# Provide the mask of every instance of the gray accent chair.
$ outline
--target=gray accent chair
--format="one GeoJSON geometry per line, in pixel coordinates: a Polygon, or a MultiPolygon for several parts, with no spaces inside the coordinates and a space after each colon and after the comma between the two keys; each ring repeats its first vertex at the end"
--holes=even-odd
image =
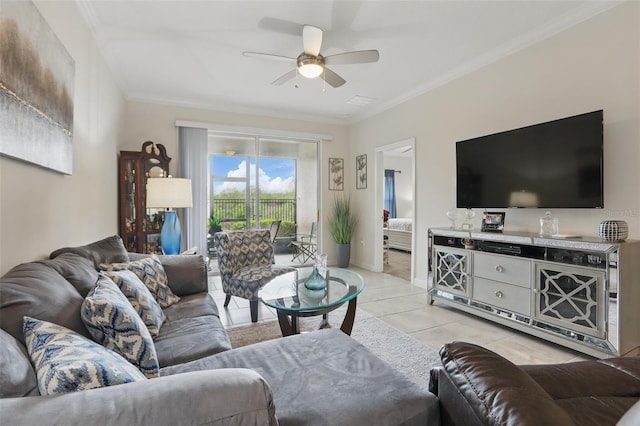
{"type": "Polygon", "coordinates": [[[224,307],[228,307],[232,295],[249,300],[251,318],[251,322],[257,322],[258,316],[258,292],[267,282],[278,276],[294,270],[293,268],[275,265],[271,233],[269,229],[227,232],[219,232],[214,235],[214,246],[218,255],[218,262],[223,290],[226,295],[224,307]]]}

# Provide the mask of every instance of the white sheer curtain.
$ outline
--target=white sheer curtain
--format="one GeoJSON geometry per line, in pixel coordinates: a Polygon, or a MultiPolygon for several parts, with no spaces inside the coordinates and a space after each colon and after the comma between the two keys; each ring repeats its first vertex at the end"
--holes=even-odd
{"type": "Polygon", "coordinates": [[[203,128],[179,127],[179,142],[180,168],[182,177],[191,179],[193,195],[193,208],[183,210],[183,235],[186,249],[197,246],[197,253],[207,257],[207,220],[209,215],[207,211],[207,163],[208,149],[207,140],[208,130],[203,128]]]}

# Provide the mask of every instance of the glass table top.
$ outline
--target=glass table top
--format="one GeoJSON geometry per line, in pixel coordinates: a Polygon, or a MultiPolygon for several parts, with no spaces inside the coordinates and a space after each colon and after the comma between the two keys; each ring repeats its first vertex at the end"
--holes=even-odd
{"type": "Polygon", "coordinates": [[[328,268],[328,281],[326,290],[309,290],[304,286],[304,282],[314,270],[311,266],[306,268],[298,268],[294,271],[274,278],[259,291],[258,295],[264,304],[282,311],[309,311],[325,309],[338,306],[355,298],[364,288],[363,278],[358,274],[347,269],[335,268],[328,268]]]}

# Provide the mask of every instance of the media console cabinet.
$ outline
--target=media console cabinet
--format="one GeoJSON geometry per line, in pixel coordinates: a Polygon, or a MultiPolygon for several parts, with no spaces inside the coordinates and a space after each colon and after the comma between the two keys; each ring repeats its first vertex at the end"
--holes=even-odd
{"type": "Polygon", "coordinates": [[[640,353],[640,240],[612,243],[592,238],[549,238],[527,233],[495,233],[439,228],[433,228],[428,230],[433,276],[428,291],[430,304],[436,301],[599,358],[640,353]],[[472,245],[464,245],[465,240],[471,240],[472,245]]]}

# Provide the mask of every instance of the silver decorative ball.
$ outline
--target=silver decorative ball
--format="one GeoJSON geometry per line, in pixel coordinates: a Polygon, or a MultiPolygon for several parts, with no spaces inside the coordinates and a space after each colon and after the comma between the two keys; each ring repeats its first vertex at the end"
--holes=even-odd
{"type": "Polygon", "coordinates": [[[628,225],[625,221],[619,220],[605,220],[600,223],[599,228],[599,234],[600,238],[606,241],[611,242],[617,242],[624,241],[628,236],[628,225]]]}

